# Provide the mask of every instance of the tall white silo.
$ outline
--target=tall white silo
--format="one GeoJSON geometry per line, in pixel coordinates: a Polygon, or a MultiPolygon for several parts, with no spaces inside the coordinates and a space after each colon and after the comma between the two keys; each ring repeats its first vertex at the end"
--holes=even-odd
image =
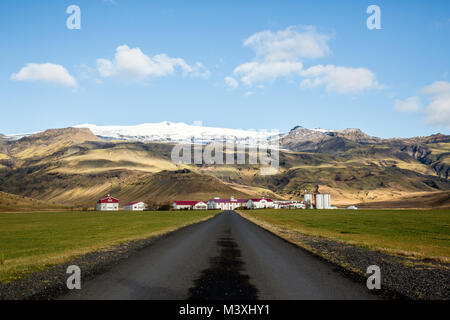
{"type": "Polygon", "coordinates": [[[324,209],[330,209],[331,207],[331,198],[330,194],[323,194],[323,199],[324,209]]]}
{"type": "Polygon", "coordinates": [[[316,194],[316,209],[324,209],[324,195],[322,194],[316,194]]]}
{"type": "Polygon", "coordinates": [[[312,208],[313,200],[313,195],[311,194],[304,194],[304,202],[306,209],[308,209],[312,208]]]}

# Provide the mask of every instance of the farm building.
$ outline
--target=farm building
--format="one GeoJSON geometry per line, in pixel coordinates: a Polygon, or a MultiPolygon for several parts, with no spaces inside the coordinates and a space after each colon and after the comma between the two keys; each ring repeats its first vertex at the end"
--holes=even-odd
{"type": "Polygon", "coordinates": [[[201,201],[175,201],[173,204],[174,211],[175,210],[207,210],[208,208],[207,204],[205,202],[201,201]]]}
{"type": "Polygon", "coordinates": [[[103,198],[97,201],[97,211],[118,211],[119,209],[119,200],[115,198],[108,194],[103,198]]]}
{"type": "Polygon", "coordinates": [[[257,209],[270,208],[274,208],[274,205],[273,200],[269,199],[262,198],[259,198],[255,199],[251,199],[247,201],[247,208],[250,209],[257,209]]]}
{"type": "Polygon", "coordinates": [[[207,202],[208,208],[209,209],[231,210],[233,210],[240,207],[245,207],[248,200],[244,199],[234,199],[236,198],[232,197],[229,199],[222,199],[217,197],[212,199],[207,202]]]}
{"type": "Polygon", "coordinates": [[[123,209],[126,211],[144,211],[146,208],[147,210],[147,205],[143,202],[132,202],[124,205],[123,209]]]}
{"type": "Polygon", "coordinates": [[[273,204],[275,209],[305,209],[305,205],[296,200],[292,200],[290,201],[274,201],[273,204]]]}

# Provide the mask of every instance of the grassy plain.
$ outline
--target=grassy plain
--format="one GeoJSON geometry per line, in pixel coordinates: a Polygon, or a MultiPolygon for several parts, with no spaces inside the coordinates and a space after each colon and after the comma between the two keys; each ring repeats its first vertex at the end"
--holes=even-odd
{"type": "Polygon", "coordinates": [[[169,232],[179,228],[211,217],[220,211],[182,211],[178,212],[168,211],[121,212],[44,212],[22,213],[0,213],[0,258],[0,283],[16,280],[29,273],[47,268],[52,265],[70,260],[77,256],[93,251],[107,249],[114,245],[133,240],[141,239],[169,232]]]}
{"type": "Polygon", "coordinates": [[[450,262],[450,210],[444,210],[264,210],[240,211],[243,215],[257,221],[261,222],[267,226],[292,231],[297,231],[304,234],[322,237],[353,244],[359,246],[391,253],[421,258],[430,258],[446,262],[450,262]]]}

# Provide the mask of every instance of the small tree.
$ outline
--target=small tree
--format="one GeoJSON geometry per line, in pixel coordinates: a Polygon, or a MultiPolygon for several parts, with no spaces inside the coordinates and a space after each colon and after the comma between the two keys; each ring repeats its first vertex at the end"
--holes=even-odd
{"type": "Polygon", "coordinates": [[[147,210],[158,210],[159,206],[160,206],[156,201],[152,200],[148,200],[144,202],[146,203],[148,207],[147,210]]]}
{"type": "Polygon", "coordinates": [[[161,205],[158,209],[160,211],[170,211],[171,209],[171,208],[170,204],[165,204],[161,205]]]}

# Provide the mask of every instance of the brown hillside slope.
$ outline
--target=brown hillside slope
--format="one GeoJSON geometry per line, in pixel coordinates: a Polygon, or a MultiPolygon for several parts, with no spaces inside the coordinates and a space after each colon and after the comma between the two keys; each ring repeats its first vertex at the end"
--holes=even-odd
{"type": "Polygon", "coordinates": [[[149,200],[159,202],[170,202],[176,200],[200,200],[205,201],[217,196],[228,198],[232,196],[239,198],[250,198],[249,194],[238,190],[216,178],[208,175],[197,173],[187,169],[173,171],[164,171],[157,173],[138,177],[132,181],[129,181],[118,190],[114,194],[123,201],[149,200]]]}
{"type": "Polygon", "coordinates": [[[16,158],[25,159],[25,158],[40,157],[54,153],[63,148],[82,143],[86,141],[97,141],[101,140],[88,129],[82,128],[65,128],[63,129],[52,129],[26,137],[20,139],[11,143],[8,148],[10,154],[16,158]]]}
{"type": "Polygon", "coordinates": [[[440,209],[450,209],[450,191],[445,191],[443,192],[419,193],[407,195],[398,199],[386,201],[380,201],[366,202],[357,204],[358,207],[367,208],[387,208],[385,207],[394,208],[417,208],[440,209]]]}
{"type": "Polygon", "coordinates": [[[34,199],[3,192],[0,191],[0,212],[5,211],[19,211],[30,210],[35,211],[64,209],[68,209],[68,207],[61,205],[39,200],[34,199]]]}

